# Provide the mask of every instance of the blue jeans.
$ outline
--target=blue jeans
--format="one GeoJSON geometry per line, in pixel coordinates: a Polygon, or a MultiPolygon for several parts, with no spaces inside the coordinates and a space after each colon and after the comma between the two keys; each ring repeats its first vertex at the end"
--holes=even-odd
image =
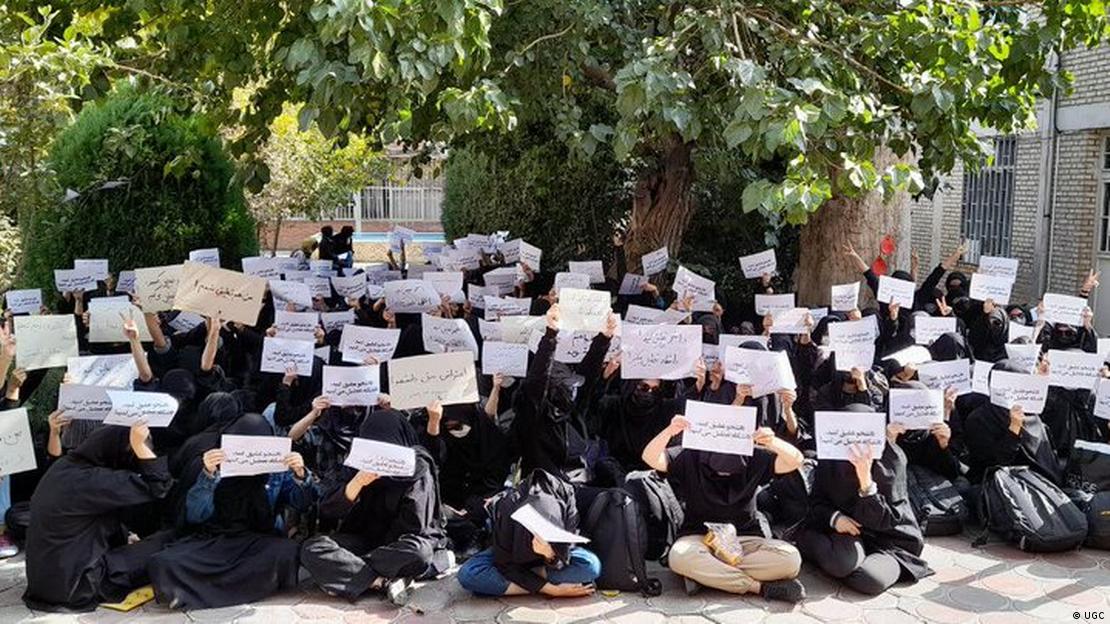
{"type": "MultiPolygon", "coordinates": [[[[464,589],[478,595],[503,596],[511,584],[494,565],[493,549],[487,549],[469,559],[462,565],[457,574],[458,581],[464,589]]],[[[546,577],[551,584],[586,584],[594,582],[600,574],[601,564],[597,556],[588,549],[573,546],[570,550],[569,564],[560,569],[545,567],[546,577]]]]}

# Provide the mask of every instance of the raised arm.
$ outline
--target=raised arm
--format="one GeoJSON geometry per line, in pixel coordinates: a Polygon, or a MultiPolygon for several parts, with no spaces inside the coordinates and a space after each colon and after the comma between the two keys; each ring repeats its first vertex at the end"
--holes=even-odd
{"type": "Polygon", "coordinates": [[[120,315],[123,322],[123,333],[129,344],[131,353],[136,365],[139,375],[139,379],[144,383],[149,383],[154,377],[153,373],[148,361],[146,353],[141,343],[138,328],[134,319],[129,315],[124,315],[122,312],[120,315]]]}
{"type": "Polygon", "coordinates": [[[200,368],[201,372],[209,372],[214,368],[219,342],[220,330],[222,323],[220,319],[210,317],[206,319],[207,321],[207,332],[206,339],[201,361],[200,368]]]}
{"type": "Polygon", "coordinates": [[[684,431],[689,427],[689,423],[683,415],[676,415],[672,419],[670,424],[650,441],[645,447],[642,454],[642,459],[649,467],[660,472],[667,472],[669,463],[667,453],[667,449],[671,439],[684,431]]]}

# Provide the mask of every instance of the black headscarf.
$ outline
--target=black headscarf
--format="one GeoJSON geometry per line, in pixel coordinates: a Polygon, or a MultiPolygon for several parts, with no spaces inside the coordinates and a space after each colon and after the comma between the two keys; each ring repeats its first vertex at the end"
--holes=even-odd
{"type": "MultiPolygon", "coordinates": [[[[203,531],[210,534],[231,534],[247,532],[272,533],[274,526],[274,515],[267,496],[266,487],[270,474],[227,477],[221,478],[214,493],[214,515],[203,525],[203,531]]],[[[224,429],[223,434],[254,436],[274,436],[274,431],[269,423],[261,414],[244,414],[224,429]]]]}
{"type": "Polygon", "coordinates": [[[239,419],[243,413],[243,409],[238,399],[230,393],[216,392],[207,396],[197,408],[193,418],[189,420],[190,433],[188,439],[170,456],[170,471],[179,478],[187,466],[205,452],[218,446],[220,437],[224,429],[239,419]]]}
{"type": "Polygon", "coordinates": [[[93,466],[127,470],[135,470],[137,466],[137,459],[130,445],[130,428],[114,425],[107,425],[94,431],[77,447],[67,455],[73,459],[93,466]]]}
{"type": "Polygon", "coordinates": [[[965,274],[959,271],[953,271],[948,274],[945,282],[946,286],[946,291],[945,300],[948,305],[952,305],[959,298],[968,296],[968,280],[965,274]]]}
{"type": "Polygon", "coordinates": [[[706,313],[701,315],[697,322],[702,326],[702,340],[704,344],[719,344],[719,336],[723,333],[723,329],[721,321],[715,314],[710,313],[706,313]]]}
{"type": "Polygon", "coordinates": [[[971,355],[964,338],[960,333],[954,332],[949,332],[938,336],[928,348],[933,360],[936,361],[949,361],[961,359],[970,359],[971,355]]]}
{"type": "Polygon", "coordinates": [[[409,422],[399,411],[391,409],[374,411],[364,419],[359,429],[359,437],[362,438],[411,448],[419,445],[419,438],[415,430],[409,422]]]}

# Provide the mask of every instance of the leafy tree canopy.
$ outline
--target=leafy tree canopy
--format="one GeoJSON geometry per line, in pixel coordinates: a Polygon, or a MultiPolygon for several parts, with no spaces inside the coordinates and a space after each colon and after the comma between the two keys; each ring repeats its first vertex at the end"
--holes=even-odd
{"type": "MultiPolygon", "coordinates": [[[[743,191],[743,207],[783,213],[789,222],[801,223],[832,195],[857,195],[872,190],[918,189],[960,160],[976,163],[984,153],[972,129],[978,124],[1009,132],[1032,123],[1035,100],[1069,80],[1050,71],[1053,52],[1104,41],[1110,29],[1104,0],[865,0],[777,0],[771,3],[742,0],[376,0],[210,0],[70,0],[57,7],[102,18],[101,38],[119,48],[121,62],[181,85],[205,108],[247,128],[237,148],[248,153],[261,144],[286,101],[305,102],[299,114],[303,126],[314,120],[328,137],[366,131],[382,142],[446,141],[475,130],[505,129],[537,117],[555,121],[561,139],[586,156],[605,143],[621,160],[650,167],[676,139],[702,147],[735,151],[755,164],[778,163],[777,173],[755,181],[743,191]],[[913,157],[877,171],[872,159],[879,144],[913,157]],[[235,89],[249,91],[248,105],[240,110],[228,106],[235,89]]],[[[247,176],[265,176],[261,162],[247,176]]]]}

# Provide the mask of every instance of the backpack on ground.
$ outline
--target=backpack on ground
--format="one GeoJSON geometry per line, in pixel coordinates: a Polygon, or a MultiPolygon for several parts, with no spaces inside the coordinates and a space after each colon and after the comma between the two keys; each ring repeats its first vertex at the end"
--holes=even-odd
{"type": "Polygon", "coordinates": [[[1110,445],[1080,440],[1075,443],[1070,452],[1066,479],[1068,487],[1091,494],[1102,491],[1110,490],[1110,445]]]}
{"type": "Polygon", "coordinates": [[[1097,492],[1093,494],[1071,489],[1068,493],[1086,515],[1088,523],[1088,534],[1083,546],[1104,550],[1110,550],[1110,490],[1097,492]]]}
{"type": "Polygon", "coordinates": [[[910,502],[924,536],[946,536],[960,534],[968,517],[968,509],[959,491],[953,483],[932,471],[921,466],[911,464],[907,466],[907,483],[910,502]]]}
{"type": "Polygon", "coordinates": [[[596,581],[597,588],[605,590],[637,591],[647,596],[659,596],[662,591],[662,584],[657,578],[648,578],[644,556],[647,546],[647,530],[645,521],[635,502],[628,493],[614,487],[597,493],[581,525],[582,533],[591,540],[588,546],[599,558],[601,563],[601,574],[596,581]]]}
{"type": "Polygon", "coordinates": [[[623,488],[636,502],[646,522],[647,530],[647,548],[645,556],[648,561],[657,561],[664,558],[675,539],[684,520],[683,509],[669,483],[654,470],[633,471],[626,475],[623,488]]]}
{"type": "Polygon", "coordinates": [[[980,502],[980,512],[984,520],[986,530],[975,542],[976,547],[987,542],[987,530],[1015,544],[1022,550],[1030,552],[1057,552],[1078,548],[1086,539],[1088,532],[1087,517],[1061,489],[1031,468],[1023,466],[998,467],[988,472],[983,481],[980,502]]]}

